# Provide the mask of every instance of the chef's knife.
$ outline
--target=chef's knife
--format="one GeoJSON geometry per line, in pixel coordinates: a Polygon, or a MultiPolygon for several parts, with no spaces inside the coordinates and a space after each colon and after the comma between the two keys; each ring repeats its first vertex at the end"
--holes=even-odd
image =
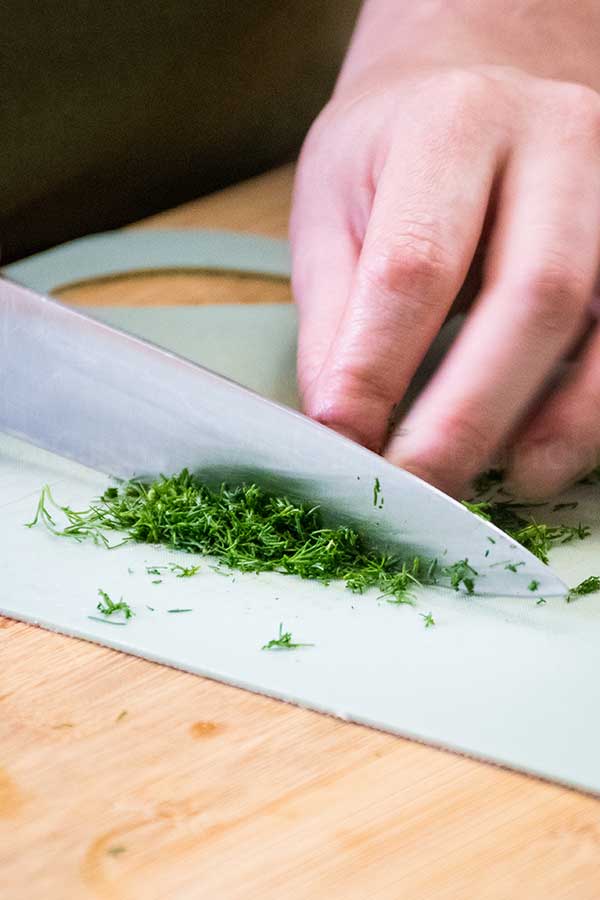
{"type": "Polygon", "coordinates": [[[0,430],[112,476],[126,478],[175,473],[186,467],[214,481],[254,480],[260,484],[321,505],[331,520],[350,522],[392,549],[424,554],[448,564],[465,558],[478,573],[476,592],[531,597],[530,581],[539,581],[538,596],[564,595],[568,588],[548,567],[494,526],[469,512],[465,507],[413,475],[295,411],[272,402],[235,383],[166,350],[112,328],[18,284],[0,278],[0,430]]]}

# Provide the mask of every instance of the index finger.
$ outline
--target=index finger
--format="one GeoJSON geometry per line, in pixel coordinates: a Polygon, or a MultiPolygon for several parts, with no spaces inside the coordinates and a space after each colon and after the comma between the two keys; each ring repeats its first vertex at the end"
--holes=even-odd
{"type": "Polygon", "coordinates": [[[409,137],[391,153],[380,177],[368,227],[345,308],[322,368],[305,398],[306,411],[314,418],[378,452],[384,443],[391,409],[401,399],[425,353],[440,328],[466,276],[481,235],[500,152],[491,143],[482,148],[475,140],[461,145],[461,155],[448,157],[443,141],[422,134],[409,137]]]}

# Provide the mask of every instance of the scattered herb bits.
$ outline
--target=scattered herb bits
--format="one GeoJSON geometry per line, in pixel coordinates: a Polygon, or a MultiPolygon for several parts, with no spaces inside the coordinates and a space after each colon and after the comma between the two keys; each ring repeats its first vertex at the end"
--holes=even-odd
{"type": "Polygon", "coordinates": [[[576,586],[570,589],[566,599],[568,603],[575,599],[576,597],[593,593],[600,591],[600,576],[590,576],[576,586]]]}
{"type": "Polygon", "coordinates": [[[424,622],[424,628],[430,628],[436,624],[431,612],[426,614],[422,613],[418,614],[423,618],[424,622]]]}
{"type": "Polygon", "coordinates": [[[309,647],[314,646],[314,644],[306,643],[294,643],[292,640],[292,636],[291,632],[283,632],[283,624],[280,622],[278,637],[269,641],[260,649],[265,650],[292,650],[304,647],[309,647]]]}
{"type": "Polygon", "coordinates": [[[118,603],[113,602],[109,595],[101,589],[99,589],[98,593],[101,598],[97,605],[96,609],[105,616],[111,616],[116,613],[122,613],[127,621],[129,619],[134,615],[129,605],[121,598],[118,603]]]}

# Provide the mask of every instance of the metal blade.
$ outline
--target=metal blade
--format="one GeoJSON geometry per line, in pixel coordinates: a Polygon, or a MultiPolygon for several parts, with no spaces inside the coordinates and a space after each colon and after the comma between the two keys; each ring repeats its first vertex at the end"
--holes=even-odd
{"type": "Polygon", "coordinates": [[[542,596],[565,594],[567,587],[550,569],[492,525],[479,518],[435,488],[297,412],[271,402],[230,381],[169,352],[107,326],[21,286],[0,279],[0,429],[107,474],[123,478],[175,473],[186,467],[216,482],[254,480],[263,486],[323,505],[330,519],[351,523],[393,550],[405,549],[450,563],[466,557],[479,574],[476,583],[477,592],[532,597],[528,585],[535,578],[542,596]],[[374,480],[382,486],[378,501],[374,502],[374,480]],[[518,564],[515,572],[504,569],[507,563],[518,564]]]}

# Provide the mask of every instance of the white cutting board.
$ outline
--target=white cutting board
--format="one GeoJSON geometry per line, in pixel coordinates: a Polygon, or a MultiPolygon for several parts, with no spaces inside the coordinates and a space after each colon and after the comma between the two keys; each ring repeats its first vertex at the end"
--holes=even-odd
{"type": "MultiPolygon", "coordinates": [[[[41,485],[50,483],[58,499],[78,508],[106,488],[106,477],[9,438],[0,437],[0,610],[4,614],[99,642],[121,650],[357,721],[600,793],[600,594],[584,597],[571,604],[550,599],[544,607],[523,599],[470,598],[442,589],[423,589],[416,608],[391,606],[373,593],[356,597],[341,587],[320,585],[274,574],[223,576],[202,560],[199,574],[186,580],[165,572],[159,585],[144,567],[197,560],[159,548],[130,545],[111,551],[54,537],[42,528],[28,530],[22,525],[32,518],[41,485]],[[129,603],[137,615],[124,627],[93,621],[99,587],[129,603]],[[259,648],[276,634],[281,621],[298,641],[313,642],[315,646],[292,652],[265,652],[259,648]],[[420,613],[432,613],[437,625],[426,629],[420,613]],[[167,613],[169,608],[193,608],[189,613],[167,613]]],[[[97,310],[98,317],[194,358],[277,399],[294,401],[294,309],[286,306],[232,307],[97,310]]],[[[553,518],[575,524],[580,519],[595,526],[590,540],[556,549],[551,561],[570,584],[600,572],[600,488],[578,487],[568,496],[581,502],[576,512],[564,511],[553,518]]]]}

